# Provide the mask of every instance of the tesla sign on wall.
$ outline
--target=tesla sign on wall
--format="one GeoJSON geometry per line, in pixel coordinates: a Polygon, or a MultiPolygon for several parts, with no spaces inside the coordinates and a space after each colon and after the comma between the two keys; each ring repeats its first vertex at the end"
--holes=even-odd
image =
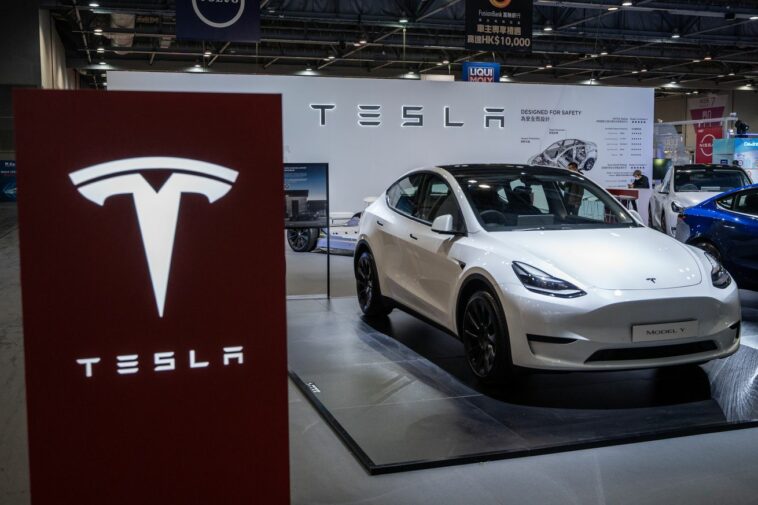
{"type": "Polygon", "coordinates": [[[283,219],[281,115],[280,96],[264,95],[19,91],[15,100],[19,185],[24,189],[19,200],[20,234],[32,498],[34,504],[289,503],[283,247],[280,228],[259,226],[259,215],[283,219]]]}
{"type": "Polygon", "coordinates": [[[573,160],[587,176],[606,188],[627,188],[638,168],[652,180],[653,140],[653,89],[593,86],[533,85],[524,84],[411,81],[403,79],[365,79],[175,73],[108,72],[109,89],[238,92],[279,92],[283,100],[285,161],[294,163],[329,162],[330,210],[340,212],[355,212],[363,209],[365,197],[377,196],[405,172],[414,168],[438,164],[495,163],[526,163],[563,167],[573,160]]]}

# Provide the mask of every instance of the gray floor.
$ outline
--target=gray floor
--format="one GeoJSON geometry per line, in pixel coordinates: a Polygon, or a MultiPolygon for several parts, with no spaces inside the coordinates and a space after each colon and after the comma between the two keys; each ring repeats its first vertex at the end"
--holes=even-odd
{"type": "MultiPolygon", "coordinates": [[[[287,273],[287,296],[307,296],[322,295],[326,293],[326,269],[327,255],[321,252],[299,253],[292,251],[285,241],[285,254],[287,273]]],[[[352,256],[331,254],[331,293],[333,297],[355,296],[355,284],[353,272],[352,256]]]]}
{"type": "MultiPolygon", "coordinates": [[[[450,504],[504,505],[551,504],[668,504],[758,504],[758,429],[744,430],[558,454],[373,477],[369,476],[294,386],[290,383],[290,448],[292,504],[359,504],[363,505],[450,504]]],[[[0,395],[0,505],[25,505],[29,504],[21,328],[18,273],[17,232],[14,225],[15,206],[0,206],[0,395]]],[[[377,423],[392,423],[392,419],[377,419],[377,423]]]]}

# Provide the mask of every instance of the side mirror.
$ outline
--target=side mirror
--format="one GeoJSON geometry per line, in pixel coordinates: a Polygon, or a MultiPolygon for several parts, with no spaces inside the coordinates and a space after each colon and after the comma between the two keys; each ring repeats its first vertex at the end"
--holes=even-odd
{"type": "Polygon", "coordinates": [[[442,234],[453,235],[457,234],[457,233],[454,227],[454,220],[452,215],[446,214],[447,215],[442,215],[435,218],[432,224],[432,231],[438,233],[442,234]]]}

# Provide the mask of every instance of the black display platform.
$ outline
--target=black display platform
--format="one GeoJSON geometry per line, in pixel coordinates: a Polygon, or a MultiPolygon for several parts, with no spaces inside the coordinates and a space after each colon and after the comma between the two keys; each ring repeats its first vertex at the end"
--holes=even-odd
{"type": "Polygon", "coordinates": [[[397,310],[386,319],[372,322],[361,317],[355,298],[288,301],[288,347],[291,378],[371,474],[377,474],[569,450],[718,431],[758,425],[758,294],[743,291],[743,347],[732,357],[703,365],[623,372],[561,373],[530,373],[518,378],[508,392],[495,388],[481,388],[465,364],[462,345],[457,339],[397,310]]]}

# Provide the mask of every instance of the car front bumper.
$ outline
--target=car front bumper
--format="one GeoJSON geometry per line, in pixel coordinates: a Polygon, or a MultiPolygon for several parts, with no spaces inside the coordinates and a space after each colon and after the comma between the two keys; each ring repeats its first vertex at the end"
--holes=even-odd
{"type": "Polygon", "coordinates": [[[739,348],[741,312],[737,287],[733,284],[723,290],[708,286],[652,290],[589,290],[586,296],[570,299],[556,298],[530,292],[518,284],[502,284],[500,295],[508,326],[514,365],[530,368],[558,370],[612,370],[656,367],[701,362],[729,356],[739,348]],[[632,338],[633,326],[640,325],[672,323],[698,320],[698,335],[686,338],[636,342],[632,338]]]}

